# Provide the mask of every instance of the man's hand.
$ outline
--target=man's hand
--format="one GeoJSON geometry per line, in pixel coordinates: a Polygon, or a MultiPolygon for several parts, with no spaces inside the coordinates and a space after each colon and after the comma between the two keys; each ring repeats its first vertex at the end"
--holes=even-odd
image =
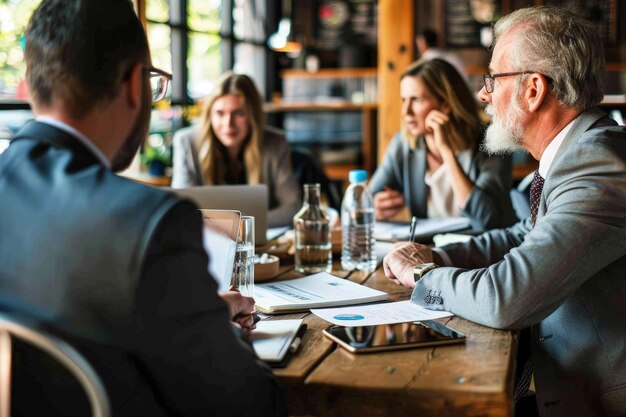
{"type": "Polygon", "coordinates": [[[250,333],[256,326],[254,319],[255,313],[255,300],[251,297],[243,296],[240,292],[231,289],[230,291],[219,293],[220,297],[227,303],[229,310],[229,314],[234,324],[241,328],[245,336],[248,337],[250,333]]]}
{"type": "Polygon", "coordinates": [[[397,284],[410,288],[415,288],[415,283],[413,271],[414,267],[422,263],[433,262],[433,257],[431,249],[427,246],[415,243],[407,242],[399,242],[394,245],[390,251],[383,259],[383,266],[386,277],[397,284]]]}
{"type": "Polygon", "coordinates": [[[374,195],[374,203],[377,220],[385,220],[397,214],[405,207],[406,203],[402,193],[387,187],[386,186],[384,190],[379,192],[374,195]]]}
{"type": "Polygon", "coordinates": [[[245,315],[254,313],[255,301],[252,297],[243,296],[240,292],[235,290],[231,288],[231,290],[224,292],[219,292],[220,297],[227,303],[229,310],[229,314],[231,319],[241,314],[245,315]]]}
{"type": "Polygon", "coordinates": [[[258,317],[255,312],[251,314],[239,314],[233,318],[233,324],[241,329],[246,339],[250,337],[251,332],[256,328],[256,324],[258,319],[258,317]]]}

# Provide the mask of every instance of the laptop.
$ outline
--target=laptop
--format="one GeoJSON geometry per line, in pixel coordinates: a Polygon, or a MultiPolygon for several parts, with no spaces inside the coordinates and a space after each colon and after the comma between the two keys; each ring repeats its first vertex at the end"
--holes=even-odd
{"type": "Polygon", "coordinates": [[[239,224],[241,215],[239,211],[233,210],[216,210],[200,209],[203,220],[203,245],[205,250],[209,256],[209,261],[208,270],[216,281],[218,285],[218,291],[227,291],[230,287],[239,229],[239,224]]]}
{"type": "Polygon", "coordinates": [[[242,216],[255,216],[255,244],[259,245],[267,243],[267,217],[269,204],[268,195],[268,190],[266,184],[259,184],[257,185],[228,185],[200,186],[181,189],[168,189],[171,191],[196,203],[201,209],[239,210],[242,216]]]}

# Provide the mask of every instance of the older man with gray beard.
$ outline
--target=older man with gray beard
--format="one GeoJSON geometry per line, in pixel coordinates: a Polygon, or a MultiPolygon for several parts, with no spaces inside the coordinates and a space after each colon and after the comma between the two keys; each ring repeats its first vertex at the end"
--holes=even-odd
{"type": "Polygon", "coordinates": [[[518,10],[500,19],[494,27],[495,43],[489,73],[479,94],[493,120],[483,145],[488,152],[501,153],[523,148],[540,162],[531,190],[531,217],[509,228],[485,233],[464,244],[456,244],[434,249],[412,243],[400,243],[383,259],[386,276],[399,284],[413,288],[412,301],[429,309],[449,311],[480,324],[502,329],[530,329],[528,342],[531,354],[518,364],[521,376],[515,391],[516,400],[526,393],[532,371],[535,377],[537,409],[540,416],[626,416],[626,226],[626,128],[617,125],[595,106],[601,101],[604,57],[597,31],[584,20],[563,9],[543,7],[518,10]]]}

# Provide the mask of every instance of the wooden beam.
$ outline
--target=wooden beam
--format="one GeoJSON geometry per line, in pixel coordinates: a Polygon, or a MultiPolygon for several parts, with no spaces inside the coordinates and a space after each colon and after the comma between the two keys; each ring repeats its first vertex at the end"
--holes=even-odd
{"type": "Polygon", "coordinates": [[[399,130],[401,121],[401,102],[399,94],[400,82],[400,75],[414,59],[414,40],[415,36],[414,23],[414,0],[379,0],[378,5],[378,99],[379,103],[378,122],[378,161],[381,162],[388,145],[394,134],[399,130]]]}
{"type": "Polygon", "coordinates": [[[144,27],[145,30],[146,26],[146,17],[145,12],[146,4],[146,0],[133,0],[134,6],[135,6],[135,10],[139,18],[139,19],[144,27]]]}

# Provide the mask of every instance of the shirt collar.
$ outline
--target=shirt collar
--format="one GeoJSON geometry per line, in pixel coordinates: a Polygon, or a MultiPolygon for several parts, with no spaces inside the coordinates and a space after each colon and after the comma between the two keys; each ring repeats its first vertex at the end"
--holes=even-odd
{"type": "Polygon", "coordinates": [[[86,148],[90,150],[95,157],[99,160],[101,164],[107,168],[111,168],[110,162],[101,151],[101,150],[94,145],[92,141],[83,134],[74,128],[60,121],[49,116],[38,116],[35,120],[41,123],[47,124],[64,131],[79,140],[86,148]]]}
{"type": "Polygon", "coordinates": [[[576,119],[574,119],[560,131],[554,139],[550,143],[545,149],[539,162],[539,166],[538,170],[540,175],[545,179],[548,172],[552,164],[560,146],[574,123],[576,119]]]}

